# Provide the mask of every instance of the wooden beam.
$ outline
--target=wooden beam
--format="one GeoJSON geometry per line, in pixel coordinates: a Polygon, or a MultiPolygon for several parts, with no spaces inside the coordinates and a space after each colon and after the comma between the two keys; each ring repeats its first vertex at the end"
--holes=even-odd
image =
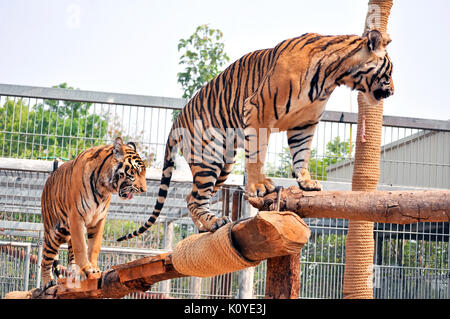
{"type": "Polygon", "coordinates": [[[74,282],[69,278],[63,278],[58,280],[58,285],[50,287],[46,290],[34,289],[31,295],[31,299],[64,299],[119,298],[136,291],[147,291],[154,283],[171,278],[185,277],[173,268],[170,255],[168,253],[152,257],[146,257],[121,265],[115,266],[108,270],[98,274],[92,274],[85,280],[74,282]]]}
{"type": "MultiPolygon", "coordinates": [[[[22,293],[23,298],[40,299],[65,299],[88,298],[120,298],[132,292],[148,290],[154,283],[164,280],[186,276],[175,269],[170,252],[156,256],[143,258],[124,264],[115,266],[110,269],[98,274],[91,275],[85,280],[75,282],[71,279],[63,278],[58,281],[58,285],[50,287],[46,290],[36,289],[22,293]]],[[[232,245],[242,256],[251,261],[259,261],[268,258],[292,254],[298,254],[303,246],[308,240],[310,233],[308,226],[295,214],[290,212],[260,212],[254,217],[236,222],[231,229],[231,239],[232,245]]],[[[4,297],[7,298],[20,298],[16,291],[4,297]]],[[[189,246],[183,245],[184,249],[189,250],[189,246]]],[[[204,236],[211,235],[206,232],[204,236]]],[[[207,238],[214,238],[212,235],[207,238]]]]}
{"type": "Polygon", "coordinates": [[[265,299],[296,299],[299,297],[300,283],[300,253],[290,255],[271,258],[267,260],[266,282],[265,295],[265,299]]]}
{"type": "MultiPolygon", "coordinates": [[[[450,222],[450,190],[412,191],[376,191],[372,192],[350,191],[336,191],[304,192],[294,185],[286,189],[282,189],[279,200],[279,210],[284,211],[291,211],[303,218],[342,218],[352,220],[362,220],[376,222],[406,224],[420,222],[450,222]]],[[[256,197],[249,198],[249,202],[258,209],[267,211],[276,210],[277,194],[271,193],[262,198],[256,197]]]]}

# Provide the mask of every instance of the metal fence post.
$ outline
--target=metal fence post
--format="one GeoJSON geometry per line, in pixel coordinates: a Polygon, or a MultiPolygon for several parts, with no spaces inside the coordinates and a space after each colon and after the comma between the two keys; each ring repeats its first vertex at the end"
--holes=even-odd
{"type": "Polygon", "coordinates": [[[41,266],[43,250],[43,231],[39,231],[38,250],[37,266],[36,283],[36,288],[40,288],[41,284],[41,266]]]}
{"type": "Polygon", "coordinates": [[[24,264],[24,291],[27,291],[29,286],[29,276],[30,266],[31,248],[31,243],[29,243],[25,246],[26,248],[26,254],[24,264]]]}
{"type": "MultiPolygon", "coordinates": [[[[254,295],[253,289],[254,279],[254,267],[250,267],[239,272],[238,287],[239,285],[238,298],[241,299],[252,299],[254,295]]],[[[242,217],[243,218],[251,217],[257,214],[258,210],[252,206],[246,201],[244,205],[245,206],[244,213],[242,217]]]]}
{"type": "Polygon", "coordinates": [[[450,239],[448,242],[448,252],[447,269],[447,299],[450,299],[450,239]]]}
{"type": "MultiPolygon", "coordinates": [[[[173,247],[172,247],[174,228],[174,221],[164,222],[164,249],[170,251],[172,251],[173,247]]],[[[165,297],[169,297],[170,296],[171,286],[171,280],[161,281],[159,288],[160,286],[160,290],[161,294],[165,297]]]]}

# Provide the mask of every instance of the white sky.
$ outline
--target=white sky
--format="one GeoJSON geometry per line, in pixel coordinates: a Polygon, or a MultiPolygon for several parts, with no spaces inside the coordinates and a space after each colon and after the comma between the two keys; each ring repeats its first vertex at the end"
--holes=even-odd
{"type": "MultiPolygon", "coordinates": [[[[179,72],[177,45],[179,39],[189,37],[198,25],[206,23],[223,31],[226,51],[233,61],[250,51],[274,46],[282,40],[308,32],[315,32],[327,34],[361,34],[367,9],[368,0],[328,0],[228,1],[200,0],[195,1],[167,0],[163,1],[61,0],[0,0],[0,83],[42,86],[50,86],[64,82],[79,89],[176,97],[182,94],[175,75],[179,72]]],[[[450,90],[450,36],[450,0],[394,0],[388,32],[393,40],[388,49],[394,66],[395,95],[386,101],[384,111],[388,115],[429,118],[446,120],[450,119],[449,100],[447,94],[450,90]]],[[[327,110],[350,111],[350,90],[338,87],[328,104],[327,110]]],[[[353,112],[357,109],[356,94],[352,94],[353,112]]]]}

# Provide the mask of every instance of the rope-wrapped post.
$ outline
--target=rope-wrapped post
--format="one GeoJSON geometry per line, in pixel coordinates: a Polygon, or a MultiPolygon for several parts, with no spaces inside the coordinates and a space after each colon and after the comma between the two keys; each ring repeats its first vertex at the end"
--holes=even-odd
{"type": "Polygon", "coordinates": [[[178,243],[172,252],[151,257],[145,257],[128,263],[115,266],[110,269],[98,274],[92,274],[85,280],[78,282],[65,278],[59,279],[58,285],[50,287],[46,290],[34,289],[28,292],[11,292],[4,298],[49,299],[103,298],[120,298],[130,293],[138,291],[147,291],[154,283],[169,279],[188,276],[209,277],[236,271],[259,264],[263,259],[293,254],[298,254],[309,238],[310,229],[299,216],[291,212],[267,212],[261,211],[255,217],[228,224],[213,233],[203,233],[190,236],[178,243]]]}
{"type": "MultiPolygon", "coordinates": [[[[358,98],[358,129],[365,127],[364,131],[357,134],[352,184],[352,191],[375,191],[379,180],[379,172],[383,107],[382,101],[375,105],[368,104],[360,92],[358,98]]],[[[346,242],[346,255],[343,292],[344,298],[359,299],[373,299],[373,294],[372,280],[374,247],[373,234],[374,224],[370,222],[349,220],[346,242]]],[[[368,11],[365,23],[364,32],[373,28],[378,29],[382,34],[386,34],[389,14],[394,0],[369,0],[368,11]]]]}

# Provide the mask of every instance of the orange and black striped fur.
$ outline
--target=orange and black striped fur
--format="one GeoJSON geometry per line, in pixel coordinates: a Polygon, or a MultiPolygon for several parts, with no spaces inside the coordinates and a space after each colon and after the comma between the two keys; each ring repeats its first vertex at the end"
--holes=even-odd
{"type": "Polygon", "coordinates": [[[275,187],[262,171],[266,154],[268,140],[262,134],[270,135],[270,129],[276,128],[280,131],[287,131],[288,142],[293,162],[293,167],[299,186],[305,190],[320,190],[321,186],[318,181],[311,180],[307,167],[309,159],[311,142],[317,125],[324,111],[326,103],[334,89],[341,85],[363,92],[370,104],[377,104],[379,100],[393,94],[393,84],[391,78],[392,64],[384,48],[390,41],[375,29],[362,36],[353,35],[327,36],[311,33],[283,41],[274,48],[256,51],[245,55],[200,89],[184,108],[174,123],[166,145],[165,160],[159,193],[153,214],[140,229],[118,239],[129,239],[142,233],[154,223],[162,208],[167,194],[174,164],[173,156],[178,146],[190,165],[193,177],[193,188],[186,200],[192,218],[200,230],[213,231],[227,222],[224,218],[215,217],[209,210],[209,199],[223,185],[233,166],[238,136],[242,133],[245,145],[248,182],[246,188],[248,196],[262,196],[267,192],[273,191],[275,187]],[[230,129],[239,129],[236,134],[229,135],[230,129]],[[217,149],[226,149],[218,154],[217,149]],[[202,130],[208,134],[197,134],[202,130]],[[200,155],[200,160],[194,159],[200,155]]]}
{"type": "Polygon", "coordinates": [[[97,260],[100,249],[104,225],[112,194],[117,192],[121,199],[131,199],[134,193],[146,192],[145,166],[136,150],[136,145],[132,142],[125,145],[120,137],[115,139],[114,144],[95,147],[85,150],[73,160],[65,163],[53,172],[46,182],[42,196],[42,218],[45,230],[44,235],[42,269],[42,279],[46,287],[54,284],[52,271],[52,267],[57,269],[58,259],[58,250],[61,244],[68,243],[68,264],[76,264],[81,272],[87,275],[94,272],[98,272],[97,260]],[[86,247],[85,234],[87,230],[88,246],[86,247]]]}

